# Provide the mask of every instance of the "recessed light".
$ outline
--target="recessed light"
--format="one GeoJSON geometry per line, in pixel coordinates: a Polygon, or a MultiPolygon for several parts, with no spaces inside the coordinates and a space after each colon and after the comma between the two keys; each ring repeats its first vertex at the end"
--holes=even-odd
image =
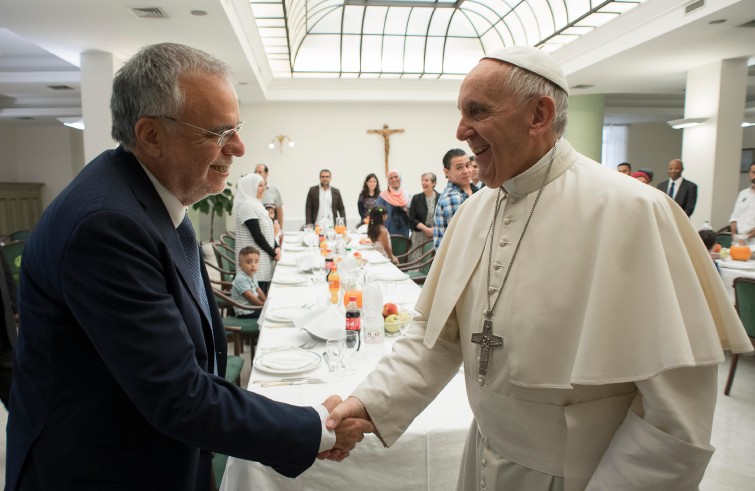
{"type": "Polygon", "coordinates": [[[203,10],[193,10],[190,12],[192,15],[199,16],[203,16],[207,15],[207,12],[203,10]]]}

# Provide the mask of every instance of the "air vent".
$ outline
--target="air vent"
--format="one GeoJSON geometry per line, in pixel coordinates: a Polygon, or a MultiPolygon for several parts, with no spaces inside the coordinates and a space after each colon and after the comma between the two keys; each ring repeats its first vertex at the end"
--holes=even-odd
{"type": "Polygon", "coordinates": [[[48,85],[47,87],[53,90],[74,90],[74,88],[70,86],[66,85],[48,85]]]}
{"type": "Polygon", "coordinates": [[[143,8],[130,8],[130,11],[136,16],[140,18],[168,18],[167,14],[159,7],[147,7],[143,8]]]}
{"type": "Polygon", "coordinates": [[[701,8],[705,6],[705,0],[697,0],[692,2],[691,2],[685,6],[685,15],[689,14],[700,9],[701,8]]]}
{"type": "Polygon", "coordinates": [[[739,27],[750,28],[755,28],[755,19],[746,23],[739,26],[739,27]]]}

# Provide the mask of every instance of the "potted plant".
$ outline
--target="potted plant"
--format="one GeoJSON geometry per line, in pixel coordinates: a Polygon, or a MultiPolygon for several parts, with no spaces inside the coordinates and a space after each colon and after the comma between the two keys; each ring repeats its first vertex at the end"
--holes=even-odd
{"type": "Polygon", "coordinates": [[[205,214],[210,214],[210,242],[214,241],[214,222],[215,216],[222,217],[225,213],[229,214],[232,212],[234,195],[233,197],[232,184],[227,181],[226,187],[221,193],[208,196],[192,205],[193,209],[205,214]]]}

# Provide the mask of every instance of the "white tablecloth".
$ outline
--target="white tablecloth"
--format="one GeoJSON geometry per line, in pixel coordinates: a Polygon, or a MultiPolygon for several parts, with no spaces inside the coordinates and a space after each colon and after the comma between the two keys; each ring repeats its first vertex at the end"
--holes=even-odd
{"type": "MultiPolygon", "coordinates": [[[[330,490],[336,489],[385,490],[455,490],[465,439],[473,417],[465,395],[464,376],[460,372],[429,407],[415,419],[406,432],[390,449],[386,449],[375,435],[368,434],[346,460],[340,463],[316,460],[312,467],[296,479],[289,479],[258,463],[229,458],[220,491],[241,490],[330,490]]],[[[253,367],[248,388],[273,399],[299,405],[317,405],[334,393],[346,398],[357,384],[363,380],[386,351],[390,350],[395,338],[387,338],[383,345],[362,345],[362,349],[353,356],[352,364],[358,373],[351,375],[345,374],[342,380],[333,380],[324,362],[315,369],[302,375],[325,378],[329,383],[260,388],[254,380],[285,377],[264,373],[253,367]]],[[[257,349],[257,357],[276,346],[297,346],[310,339],[307,334],[298,329],[265,322],[264,317],[268,309],[316,304],[325,294],[325,286],[304,285],[300,286],[277,285],[273,281],[262,317],[262,328],[257,349]]],[[[389,300],[401,305],[413,305],[421,289],[409,279],[397,283],[389,300]]],[[[391,264],[367,265],[368,272],[389,271],[395,267],[391,264]]],[[[283,259],[309,253],[287,251],[284,243],[283,259]]],[[[296,269],[277,267],[276,274],[292,274],[296,269]]],[[[367,260],[378,257],[376,251],[361,251],[367,260]]],[[[326,350],[322,344],[312,349],[321,354],[326,350]]]]}

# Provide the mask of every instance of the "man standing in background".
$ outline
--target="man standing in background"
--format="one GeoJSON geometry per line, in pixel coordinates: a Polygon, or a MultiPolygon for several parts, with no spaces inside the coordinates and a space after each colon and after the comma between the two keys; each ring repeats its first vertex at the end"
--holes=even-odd
{"type": "Polygon", "coordinates": [[[631,164],[627,162],[624,162],[617,165],[617,170],[620,174],[621,173],[628,175],[631,175],[631,164]]]}
{"type": "Polygon", "coordinates": [[[275,206],[277,219],[281,232],[283,229],[283,216],[282,199],[280,193],[276,187],[270,185],[268,177],[269,173],[269,169],[266,165],[261,163],[256,166],[255,173],[262,176],[266,184],[266,189],[261,200],[263,204],[272,204],[275,206]]]}
{"type": "Polygon", "coordinates": [[[305,204],[305,224],[317,224],[325,221],[331,225],[335,225],[335,220],[339,216],[344,219],[346,225],[345,208],[339,189],[330,186],[331,176],[330,170],[326,169],[322,169],[319,175],[320,185],[311,187],[308,192],[305,204]]]}
{"type": "Polygon", "coordinates": [[[668,165],[668,171],[669,179],[660,183],[657,188],[669,195],[685,212],[689,217],[694,211],[697,198],[697,188],[696,184],[682,177],[682,173],[684,169],[682,161],[678,159],[672,159],[668,165]]]}
{"type": "Polygon", "coordinates": [[[752,184],[749,188],[744,189],[738,194],[732,214],[730,218],[730,227],[732,235],[737,234],[746,235],[749,243],[751,244],[755,243],[755,162],[750,164],[749,173],[749,179],[752,184]]]}

